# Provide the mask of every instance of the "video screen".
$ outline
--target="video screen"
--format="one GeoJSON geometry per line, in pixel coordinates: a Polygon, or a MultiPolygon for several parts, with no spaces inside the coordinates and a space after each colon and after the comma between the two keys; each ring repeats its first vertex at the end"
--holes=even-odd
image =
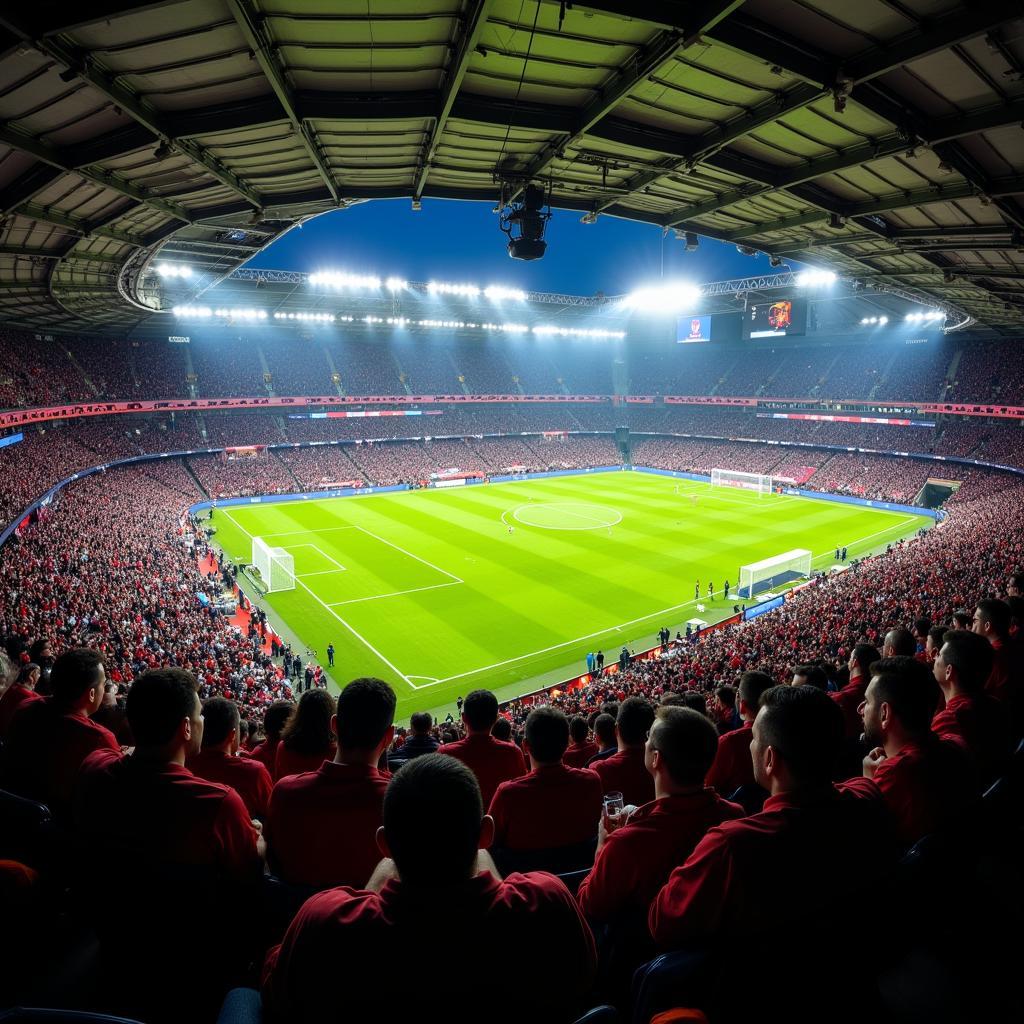
{"type": "Polygon", "coordinates": [[[749,305],[745,324],[747,337],[754,339],[758,338],[783,337],[792,334],[804,334],[804,319],[805,310],[801,304],[788,299],[779,300],[753,303],[749,305]]]}
{"type": "Polygon", "coordinates": [[[677,324],[677,343],[687,343],[706,342],[711,340],[711,315],[695,315],[680,317],[677,324]]]}

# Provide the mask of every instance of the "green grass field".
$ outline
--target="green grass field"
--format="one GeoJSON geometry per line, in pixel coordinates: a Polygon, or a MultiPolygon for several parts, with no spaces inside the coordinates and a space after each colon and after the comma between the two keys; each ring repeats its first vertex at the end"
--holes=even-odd
{"type": "Polygon", "coordinates": [[[337,653],[331,681],[341,684],[360,674],[380,675],[396,687],[400,722],[416,710],[453,711],[456,696],[484,685],[506,698],[585,671],[585,653],[600,648],[614,662],[623,644],[652,646],[658,628],[682,629],[695,614],[694,585],[700,579],[705,620],[714,621],[732,612],[720,589],[727,578],[736,586],[738,566],[800,547],[813,551],[816,566],[831,566],[836,545],[847,545],[850,558],[865,555],[932,523],[929,518],[797,497],[756,494],[636,472],[607,472],[592,475],[317,501],[268,503],[216,510],[216,540],[233,559],[249,562],[253,535],[293,554],[298,587],[265,598],[272,622],[326,660],[325,647],[332,641],[337,653]],[[709,580],[718,592],[713,603],[705,599],[709,580]]]}

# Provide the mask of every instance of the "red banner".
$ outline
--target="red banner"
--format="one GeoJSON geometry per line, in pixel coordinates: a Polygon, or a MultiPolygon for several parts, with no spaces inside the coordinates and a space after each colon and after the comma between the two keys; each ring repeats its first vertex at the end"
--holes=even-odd
{"type": "Polygon", "coordinates": [[[730,406],[756,406],[758,400],[754,398],[721,396],[665,396],[663,401],[667,404],[684,404],[730,406]]]}

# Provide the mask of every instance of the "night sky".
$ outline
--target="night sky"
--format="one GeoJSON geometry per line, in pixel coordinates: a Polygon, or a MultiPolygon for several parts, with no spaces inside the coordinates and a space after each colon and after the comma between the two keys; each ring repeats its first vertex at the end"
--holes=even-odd
{"type": "Polygon", "coordinates": [[[751,258],[737,253],[735,246],[703,239],[696,253],[686,254],[683,243],[655,226],[602,216],[594,226],[580,223],[580,212],[556,209],[547,229],[548,251],[543,259],[533,262],[514,261],[507,256],[506,241],[490,204],[449,200],[424,200],[421,212],[412,212],[408,199],[368,202],[346,210],[329,213],[293,230],[250,262],[248,266],[311,272],[329,268],[387,276],[394,273],[411,281],[443,280],[514,286],[526,289],[590,295],[594,293],[619,294],[663,277],[697,283],[769,272],[766,255],[751,258]]]}

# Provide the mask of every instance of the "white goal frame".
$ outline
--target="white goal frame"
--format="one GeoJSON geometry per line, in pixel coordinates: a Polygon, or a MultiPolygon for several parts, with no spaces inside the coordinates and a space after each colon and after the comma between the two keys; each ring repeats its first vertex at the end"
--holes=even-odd
{"type": "Polygon", "coordinates": [[[771,475],[737,471],[721,468],[712,468],[711,473],[711,485],[716,486],[729,486],[753,491],[761,495],[771,493],[773,488],[773,479],[771,475]]]}
{"type": "Polygon", "coordinates": [[[738,590],[740,596],[748,600],[754,597],[756,585],[768,581],[768,590],[777,582],[787,582],[795,577],[809,577],[811,573],[812,552],[805,549],[793,549],[793,550],[753,563],[741,566],[738,590]]]}
{"type": "Polygon", "coordinates": [[[273,547],[260,537],[252,537],[251,563],[259,573],[263,585],[267,593],[295,589],[296,581],[293,555],[283,548],[273,547]]]}

